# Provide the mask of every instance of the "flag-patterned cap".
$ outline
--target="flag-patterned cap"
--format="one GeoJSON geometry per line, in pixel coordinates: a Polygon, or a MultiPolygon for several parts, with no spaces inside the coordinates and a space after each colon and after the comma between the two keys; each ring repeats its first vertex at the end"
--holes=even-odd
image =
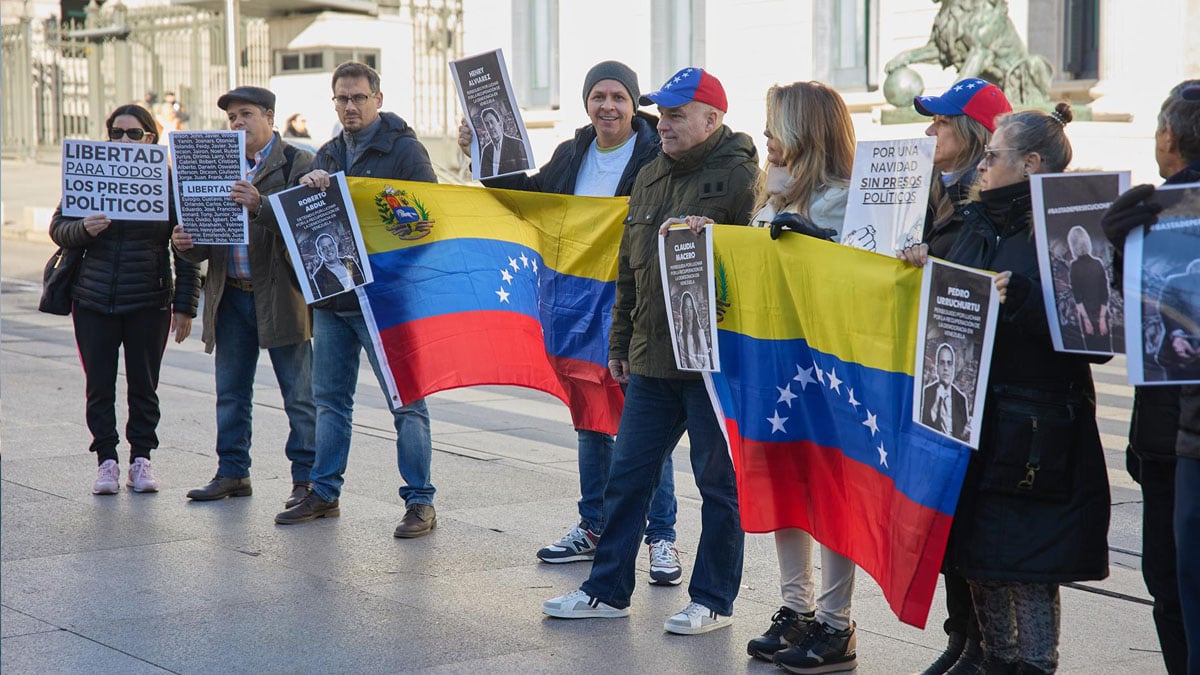
{"type": "Polygon", "coordinates": [[[690,102],[696,101],[708,104],[724,112],[728,111],[727,97],[723,87],[718,79],[702,69],[689,67],[678,72],[656,91],[643,95],[639,101],[642,106],[654,104],[668,108],[678,107],[690,102]]]}
{"type": "Polygon", "coordinates": [[[967,78],[956,83],[940,96],[920,96],[915,98],[913,104],[918,113],[928,116],[941,115],[951,116],[965,115],[978,122],[990,131],[995,132],[995,120],[999,115],[1013,111],[1012,107],[1001,89],[994,84],[978,78],[967,78]]]}

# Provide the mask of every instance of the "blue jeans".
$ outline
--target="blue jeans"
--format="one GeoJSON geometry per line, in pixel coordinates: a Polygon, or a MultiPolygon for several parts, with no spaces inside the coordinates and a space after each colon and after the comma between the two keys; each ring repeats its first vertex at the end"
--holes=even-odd
{"type": "MultiPolygon", "coordinates": [[[[217,307],[215,331],[215,361],[218,474],[232,479],[250,476],[253,388],[259,355],[258,326],[253,294],[227,286],[217,307]]],[[[285,412],[289,421],[289,431],[284,453],[291,463],[292,483],[307,482],[314,462],[316,414],[311,384],[312,352],[311,342],[306,340],[297,344],[267,349],[283,399],[285,412]]]]}
{"type": "MultiPolygon", "coordinates": [[[[582,429],[578,431],[578,458],[581,498],[578,505],[581,526],[598,534],[604,531],[604,492],[611,466],[614,438],[606,434],[582,429]]],[[[674,491],[673,461],[669,454],[663,466],[659,485],[650,504],[644,542],[648,545],[655,541],[676,541],[675,527],[677,507],[674,491]]]]}
{"type": "MultiPolygon", "coordinates": [[[[313,389],[316,405],[316,457],[311,476],[313,491],[324,500],[333,501],[339,497],[347,464],[351,439],[353,406],[360,361],[360,352],[365,350],[386,399],[387,387],[362,312],[313,309],[314,346],[313,389]]],[[[435,489],[430,482],[432,449],[429,416],[425,402],[422,398],[392,411],[397,437],[397,465],[405,484],[398,493],[408,506],[419,504],[432,505],[435,489]]]]}
{"type": "Polygon", "coordinates": [[[1188,674],[1200,673],[1200,561],[1200,487],[1200,459],[1180,456],[1176,461],[1175,505],[1174,520],[1179,590],[1184,627],[1188,648],[1188,674]]]}
{"type": "Polygon", "coordinates": [[[633,375],[627,390],[623,415],[615,444],[610,476],[604,495],[607,528],[599,542],[589,578],[581,590],[616,608],[628,608],[635,583],[635,565],[642,548],[640,541],[649,504],[661,477],[662,466],[686,427],[690,438],[692,470],[703,501],[701,514],[702,530],[689,587],[690,599],[721,614],[730,615],[742,575],[744,536],[740,524],[734,472],[729,453],[702,380],[663,379],[633,375]]]}

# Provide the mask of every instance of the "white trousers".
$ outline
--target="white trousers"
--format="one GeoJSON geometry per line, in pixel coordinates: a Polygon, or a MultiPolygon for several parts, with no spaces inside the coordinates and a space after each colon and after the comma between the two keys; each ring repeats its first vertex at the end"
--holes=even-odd
{"type": "Polygon", "coordinates": [[[774,532],[780,570],[782,597],[784,605],[799,613],[815,611],[817,620],[840,630],[850,627],[850,615],[856,567],[851,560],[825,547],[821,546],[822,593],[816,596],[813,574],[812,549],[815,542],[810,534],[800,529],[790,528],[774,532]]]}

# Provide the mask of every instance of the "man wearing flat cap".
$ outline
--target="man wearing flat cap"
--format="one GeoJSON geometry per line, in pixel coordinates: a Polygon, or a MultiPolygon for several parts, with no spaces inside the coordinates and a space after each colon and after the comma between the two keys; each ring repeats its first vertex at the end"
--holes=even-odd
{"type": "Polygon", "coordinates": [[[703,502],[701,535],[688,591],[691,602],[665,622],[664,630],[678,634],[699,634],[729,626],[742,574],[744,534],[741,529],[733,467],[723,434],[699,373],[676,369],[657,251],[659,238],[671,224],[687,225],[696,236],[713,223],[748,225],[752,214],[754,186],[759,176],[755,146],[748,135],[732,131],[722,123],[728,106],[725,91],[716,77],[700,68],[687,68],[675,74],[659,90],[641,97],[643,105],[658,104],[662,153],[639,171],[633,185],[618,258],[617,285],[609,344],[609,370],[616,381],[629,384],[604,496],[606,528],[597,545],[590,576],[579,590],[543,602],[543,613],[565,619],[627,617],[635,580],[635,566],[647,509],[664,463],[685,430],[689,436],[693,474],[703,502]]]}
{"type": "Polygon", "coordinates": [[[190,235],[177,226],[171,241],[182,257],[193,262],[210,261],[204,291],[203,339],[207,353],[215,351],[218,471],[208,485],[187,492],[189,500],[204,501],[251,495],[250,456],[253,385],[260,349],[267,349],[282,395],[290,429],[284,450],[291,463],[292,490],[284,503],[289,507],[303,500],[309,490],[309,477],[315,455],[315,411],[311,383],[311,318],[267,196],[294,185],[312,162],[313,153],[286,144],[274,130],[275,94],[264,88],[243,85],[219,97],[217,106],[227,113],[230,129],[244,131],[248,170],[246,178],[234,184],[230,198],[247,209],[249,216],[248,245],[195,245],[190,235]]]}

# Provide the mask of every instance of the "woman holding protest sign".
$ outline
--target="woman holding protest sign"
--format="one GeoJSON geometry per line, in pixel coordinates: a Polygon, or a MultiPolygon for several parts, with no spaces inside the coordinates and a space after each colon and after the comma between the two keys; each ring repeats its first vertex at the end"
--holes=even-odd
{"type": "MultiPolygon", "coordinates": [[[[993,138],[977,167],[980,174],[978,199],[963,207],[963,229],[946,259],[980,269],[1003,270],[995,277],[1002,301],[992,357],[981,444],[968,469],[946,554],[948,567],[967,579],[983,639],[983,671],[989,673],[1052,673],[1057,668],[1060,614],[1059,583],[1107,577],[1107,534],[1110,506],[1106,468],[1095,416],[1095,396],[1089,363],[1108,359],[1056,352],[1050,338],[1031,223],[1030,174],[1063,171],[1073,155],[1063,127],[1073,118],[1069,105],[1061,102],[1051,114],[1033,110],[999,116],[993,138]]],[[[924,245],[902,251],[901,258],[923,266],[929,249],[924,245]]]]}
{"type": "MultiPolygon", "coordinates": [[[[81,219],[63,216],[61,203],[53,216],[49,235],[59,246],[85,251],[72,292],[72,314],[77,345],[86,380],[86,420],[93,439],[89,449],[97,455],[99,470],[92,489],[94,494],[117,494],[120,484],[117,447],[116,382],[119,352],[124,349],[129,415],[125,433],[131,448],[127,486],[138,492],[154,492],[159,489],[150,467],[150,453],[158,444],[156,429],[161,414],[156,392],[162,357],[170,330],[174,330],[177,343],[187,338],[197,309],[199,286],[198,271],[195,265],[174,257],[174,274],[177,291],[172,298],[172,257],[169,246],[174,217],[164,221],[113,220],[103,213],[93,213],[81,219]]],[[[144,108],[134,104],[117,107],[106,120],[108,139],[115,142],[154,144],[158,132],[154,116],[144,108]]]]}
{"type": "MultiPolygon", "coordinates": [[[[846,105],[836,90],[816,81],[772,86],[767,95],[766,135],[767,164],[756,190],[757,211],[751,222],[754,226],[771,228],[771,238],[778,238],[784,228],[821,238],[837,240],[842,230],[855,151],[855,133],[846,105]]],[[[748,643],[747,650],[752,657],[773,662],[792,672],[803,673],[853,669],[856,664],[855,628],[850,618],[855,572],[853,560],[821,546],[822,594],[816,596],[812,560],[813,536],[799,528],[788,528],[774,532],[780,570],[783,604],[775,613],[768,631],[748,643]]]]}

